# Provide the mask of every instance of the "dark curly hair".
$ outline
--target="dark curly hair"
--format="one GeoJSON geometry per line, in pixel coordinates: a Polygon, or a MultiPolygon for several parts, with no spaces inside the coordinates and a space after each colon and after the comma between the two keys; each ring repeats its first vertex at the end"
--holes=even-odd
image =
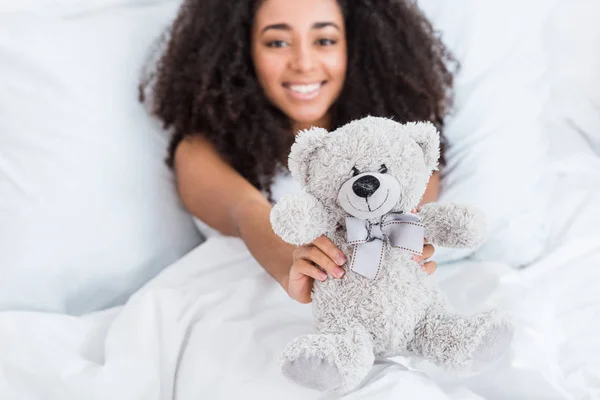
{"type": "MultiPolygon", "coordinates": [[[[289,119],[267,99],[256,77],[251,56],[251,31],[255,12],[263,0],[185,0],[174,22],[161,40],[162,47],[155,50],[158,57],[144,74],[140,86],[140,99],[172,134],[167,161],[172,168],[176,146],[187,136],[200,135],[210,140],[222,156],[255,187],[270,194],[270,184],[280,162],[285,161],[294,137],[289,119]]],[[[411,0],[338,0],[345,20],[348,48],[348,64],[344,88],[331,110],[332,129],[366,115],[390,117],[401,122],[419,120],[431,121],[442,131],[444,118],[451,104],[452,72],[453,59],[425,17],[411,0]]]]}

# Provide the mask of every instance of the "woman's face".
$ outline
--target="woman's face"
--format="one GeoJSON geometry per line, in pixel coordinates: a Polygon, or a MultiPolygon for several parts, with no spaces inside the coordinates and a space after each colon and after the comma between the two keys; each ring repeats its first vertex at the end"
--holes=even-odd
{"type": "Polygon", "coordinates": [[[265,0],[258,9],[255,18],[252,35],[252,55],[257,77],[268,99],[291,119],[297,129],[327,124],[328,111],[341,92],[345,79],[347,63],[347,56],[344,19],[340,8],[336,0],[265,0]]]}

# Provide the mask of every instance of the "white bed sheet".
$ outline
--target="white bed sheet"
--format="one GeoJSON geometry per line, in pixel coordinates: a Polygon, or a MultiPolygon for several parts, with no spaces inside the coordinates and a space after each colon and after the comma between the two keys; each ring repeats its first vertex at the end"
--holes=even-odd
{"type": "MultiPolygon", "coordinates": [[[[0,400],[157,399],[325,399],[330,397],[293,385],[283,378],[278,370],[277,357],[284,345],[294,337],[311,330],[310,307],[292,302],[252,259],[242,244],[236,239],[215,237],[203,244],[151,281],[124,306],[81,317],[27,312],[0,312],[0,400]]],[[[514,270],[505,265],[462,262],[440,268],[436,275],[451,301],[460,310],[471,311],[488,306],[499,306],[511,312],[517,323],[517,334],[510,352],[499,365],[479,376],[460,379],[412,359],[378,360],[364,386],[346,398],[353,399],[528,399],[600,399],[600,211],[600,159],[589,147],[586,140],[576,141],[572,127],[555,125],[552,131],[555,151],[549,182],[553,188],[550,211],[552,232],[545,257],[524,270],[514,270]]]]}

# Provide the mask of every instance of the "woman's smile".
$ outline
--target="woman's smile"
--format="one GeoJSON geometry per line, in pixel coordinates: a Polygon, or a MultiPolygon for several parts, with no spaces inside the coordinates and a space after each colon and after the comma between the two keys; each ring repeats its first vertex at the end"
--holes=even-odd
{"type": "Polygon", "coordinates": [[[309,83],[283,83],[283,86],[286,92],[291,98],[296,100],[305,101],[312,100],[319,96],[322,88],[328,81],[319,81],[321,82],[309,83]]]}

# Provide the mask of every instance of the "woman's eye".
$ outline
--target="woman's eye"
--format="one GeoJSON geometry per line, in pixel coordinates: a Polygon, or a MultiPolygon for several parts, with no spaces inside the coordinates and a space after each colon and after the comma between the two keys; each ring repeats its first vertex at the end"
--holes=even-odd
{"type": "Polygon", "coordinates": [[[337,43],[335,40],[327,39],[319,39],[318,41],[317,39],[317,44],[319,44],[321,46],[329,46],[333,45],[337,43]]]}
{"type": "Polygon", "coordinates": [[[278,48],[287,47],[287,43],[284,41],[279,40],[275,40],[267,43],[267,47],[274,48],[278,48]]]}
{"type": "Polygon", "coordinates": [[[383,174],[387,173],[388,171],[388,169],[386,165],[384,164],[382,164],[379,170],[380,173],[383,174]]]}
{"type": "Polygon", "coordinates": [[[355,167],[353,167],[352,170],[353,176],[356,176],[360,174],[360,171],[355,167]]]}

